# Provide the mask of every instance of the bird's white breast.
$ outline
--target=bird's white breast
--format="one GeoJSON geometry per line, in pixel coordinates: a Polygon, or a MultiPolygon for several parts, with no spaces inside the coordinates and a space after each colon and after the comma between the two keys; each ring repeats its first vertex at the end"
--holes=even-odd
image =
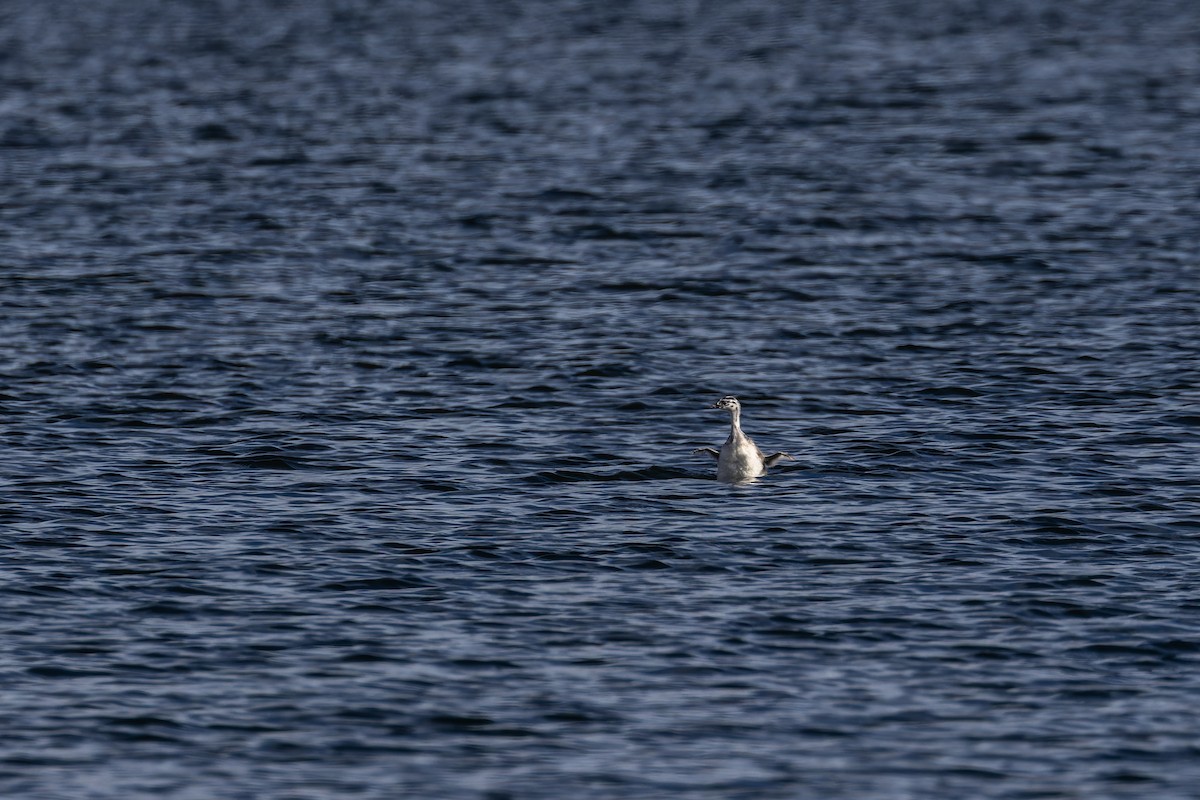
{"type": "Polygon", "coordinates": [[[764,474],[764,463],[757,447],[747,436],[730,437],[721,448],[718,463],[718,480],[725,482],[738,482],[749,481],[764,474]]]}

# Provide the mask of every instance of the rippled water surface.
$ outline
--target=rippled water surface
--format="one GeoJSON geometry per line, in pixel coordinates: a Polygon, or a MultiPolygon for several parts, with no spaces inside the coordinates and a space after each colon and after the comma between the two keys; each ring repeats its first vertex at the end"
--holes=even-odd
{"type": "Polygon", "coordinates": [[[37,800],[267,798],[1158,798],[1193,797],[1200,780],[1200,373],[1199,340],[1200,7],[1190,2],[527,2],[71,2],[0,3],[0,611],[0,795],[37,800]],[[765,447],[797,456],[748,487],[718,485],[712,461],[690,451],[725,439],[726,415],[704,408],[726,392],[742,398],[745,428],[765,447]]]}

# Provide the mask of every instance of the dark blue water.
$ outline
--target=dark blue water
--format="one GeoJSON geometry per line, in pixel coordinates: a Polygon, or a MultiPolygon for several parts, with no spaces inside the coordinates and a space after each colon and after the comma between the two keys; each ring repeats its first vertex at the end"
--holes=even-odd
{"type": "Polygon", "coordinates": [[[1184,798],[1200,784],[1200,190],[1200,7],[1191,2],[527,2],[68,2],[0,3],[0,796],[35,800],[337,798],[1184,798]],[[704,408],[726,392],[742,397],[745,427],[763,447],[798,457],[749,487],[718,485],[711,460],[690,452],[725,439],[725,414],[704,408]]]}

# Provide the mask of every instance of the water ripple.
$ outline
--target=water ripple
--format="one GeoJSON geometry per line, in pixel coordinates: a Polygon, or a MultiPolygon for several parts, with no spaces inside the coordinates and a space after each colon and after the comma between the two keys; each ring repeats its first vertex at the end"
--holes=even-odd
{"type": "Polygon", "coordinates": [[[1200,777],[1193,733],[1200,645],[1193,577],[1200,517],[1196,251],[1196,10],[1183,3],[998,3],[987,13],[945,5],[914,14],[882,0],[784,6],[756,0],[697,9],[656,0],[524,10],[480,4],[242,3],[216,14],[202,5],[53,1],[6,12],[0,270],[0,513],[5,642],[0,791],[5,797],[605,798],[1190,797],[1200,777]],[[738,393],[755,440],[798,457],[750,486],[725,487],[694,448],[720,445],[728,422],[705,405],[738,393]]]}

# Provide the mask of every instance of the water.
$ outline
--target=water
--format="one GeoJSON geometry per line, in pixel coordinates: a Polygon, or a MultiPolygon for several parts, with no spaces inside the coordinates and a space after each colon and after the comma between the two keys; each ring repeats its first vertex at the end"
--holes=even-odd
{"type": "Polygon", "coordinates": [[[9,798],[892,798],[1192,798],[1200,775],[1200,578],[1197,220],[1200,215],[1200,10],[1186,2],[799,3],[50,3],[1,6],[0,247],[2,606],[0,793],[9,798]],[[750,435],[798,457],[749,487],[724,487],[697,448],[723,441],[726,415],[704,408],[723,393],[740,395],[750,435]]]}

